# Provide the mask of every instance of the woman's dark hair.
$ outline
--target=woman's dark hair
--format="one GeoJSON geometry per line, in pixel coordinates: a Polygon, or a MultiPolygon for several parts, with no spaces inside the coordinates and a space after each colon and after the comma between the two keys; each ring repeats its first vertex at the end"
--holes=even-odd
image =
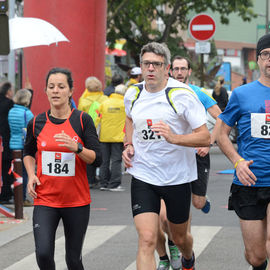
{"type": "Polygon", "coordinates": [[[73,87],[73,81],[71,71],[67,69],[63,68],[55,67],[56,68],[52,68],[48,73],[46,77],[46,87],[48,84],[48,80],[51,75],[54,74],[60,73],[66,75],[68,84],[71,90],[73,87]]]}
{"type": "Polygon", "coordinates": [[[123,78],[120,74],[114,74],[112,78],[112,81],[111,82],[114,87],[118,85],[123,83],[124,79],[123,78]]]}
{"type": "Polygon", "coordinates": [[[12,84],[10,82],[6,81],[7,82],[2,82],[4,83],[0,84],[0,94],[4,95],[5,96],[7,94],[8,90],[12,89],[12,84]]]}

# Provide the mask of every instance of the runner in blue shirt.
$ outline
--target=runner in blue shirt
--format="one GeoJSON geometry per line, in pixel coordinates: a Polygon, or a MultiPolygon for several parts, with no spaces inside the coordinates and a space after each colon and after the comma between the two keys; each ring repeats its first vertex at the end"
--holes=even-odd
{"type": "Polygon", "coordinates": [[[221,149],[231,162],[234,164],[235,172],[230,194],[228,208],[235,211],[240,220],[241,229],[245,247],[245,256],[247,261],[251,265],[253,270],[263,270],[267,269],[267,259],[270,253],[269,207],[270,197],[270,119],[270,33],[260,38],[257,44],[257,61],[260,71],[260,76],[258,80],[251,83],[240,86],[233,91],[228,104],[225,110],[219,117],[222,121],[220,132],[218,138],[218,143],[221,149]],[[238,146],[238,150],[235,149],[228,136],[231,129],[237,123],[239,134],[237,141],[238,146]]]}

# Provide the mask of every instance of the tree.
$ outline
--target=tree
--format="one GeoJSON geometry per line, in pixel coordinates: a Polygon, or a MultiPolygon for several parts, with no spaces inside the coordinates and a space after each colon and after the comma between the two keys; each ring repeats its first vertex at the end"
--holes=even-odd
{"type": "Polygon", "coordinates": [[[253,4],[253,0],[225,0],[221,1],[211,0],[131,0],[108,0],[107,35],[107,40],[112,46],[116,39],[123,38],[127,40],[125,47],[130,53],[131,57],[133,57],[137,66],[139,63],[139,55],[141,47],[145,44],[152,41],[163,42],[167,44],[173,55],[182,53],[186,54],[187,52],[183,44],[182,39],[179,33],[180,29],[186,30],[188,26],[187,16],[189,12],[193,12],[197,13],[204,12],[209,9],[220,14],[220,19],[222,23],[227,24],[229,23],[228,15],[232,13],[236,13],[245,21],[249,21],[256,16],[252,10],[253,4]],[[163,22],[163,29],[159,28],[157,24],[159,21],[163,22]]]}

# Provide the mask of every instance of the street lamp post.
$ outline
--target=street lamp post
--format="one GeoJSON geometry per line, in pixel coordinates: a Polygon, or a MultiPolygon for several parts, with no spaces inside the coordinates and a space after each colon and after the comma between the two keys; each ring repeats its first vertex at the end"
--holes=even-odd
{"type": "Polygon", "coordinates": [[[266,0],[266,11],[265,20],[266,18],[265,25],[265,33],[268,34],[269,30],[269,0],[266,0]]]}
{"type": "MultiPolygon", "coordinates": [[[[15,51],[13,50],[11,50],[8,56],[8,79],[15,87],[15,51]]],[[[15,0],[9,0],[9,19],[13,18],[15,14],[15,0]]]]}

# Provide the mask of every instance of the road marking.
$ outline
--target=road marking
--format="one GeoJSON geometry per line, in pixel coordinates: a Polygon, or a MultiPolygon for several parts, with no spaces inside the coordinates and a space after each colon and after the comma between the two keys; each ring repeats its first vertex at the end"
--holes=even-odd
{"type": "MultiPolygon", "coordinates": [[[[223,227],[217,226],[192,226],[191,228],[191,232],[193,236],[194,241],[193,245],[195,255],[197,258],[208,245],[214,237],[221,229],[223,227]]],[[[136,270],[136,261],[135,261],[129,265],[125,270],[136,270]]],[[[155,254],[156,258],[156,262],[158,262],[158,256],[156,252],[155,254]]]]}
{"type": "MultiPolygon", "coordinates": [[[[89,226],[87,232],[85,239],[83,251],[83,256],[97,248],[103,244],[107,241],[112,237],[124,230],[128,226],[89,226]]],[[[207,246],[222,227],[208,226],[192,226],[191,230],[194,240],[194,251],[197,258],[207,246]]],[[[56,240],[55,256],[55,260],[58,270],[62,270],[66,269],[65,256],[65,242],[64,235],[56,240]]],[[[3,270],[10,270],[33,269],[38,269],[36,262],[35,253],[33,253],[28,256],[3,270]]],[[[136,270],[136,261],[134,261],[124,270],[136,270]]],[[[158,256],[156,253],[156,260],[158,263],[158,256]]]]}
{"type": "MultiPolygon", "coordinates": [[[[84,243],[83,252],[83,256],[88,253],[92,251],[104,243],[112,237],[126,228],[128,226],[89,226],[86,235],[84,243]]],[[[66,269],[65,256],[65,240],[64,235],[56,240],[55,257],[55,262],[58,270],[62,270],[66,269]]],[[[11,270],[32,269],[38,269],[36,262],[35,252],[28,256],[3,270],[11,270]],[[35,264],[36,268],[32,268],[35,264]]]]}
{"type": "Polygon", "coordinates": [[[221,229],[223,227],[219,226],[192,226],[191,228],[191,232],[193,236],[194,242],[194,250],[196,257],[200,257],[199,256],[202,252],[208,245],[214,237],[221,229]]]}

